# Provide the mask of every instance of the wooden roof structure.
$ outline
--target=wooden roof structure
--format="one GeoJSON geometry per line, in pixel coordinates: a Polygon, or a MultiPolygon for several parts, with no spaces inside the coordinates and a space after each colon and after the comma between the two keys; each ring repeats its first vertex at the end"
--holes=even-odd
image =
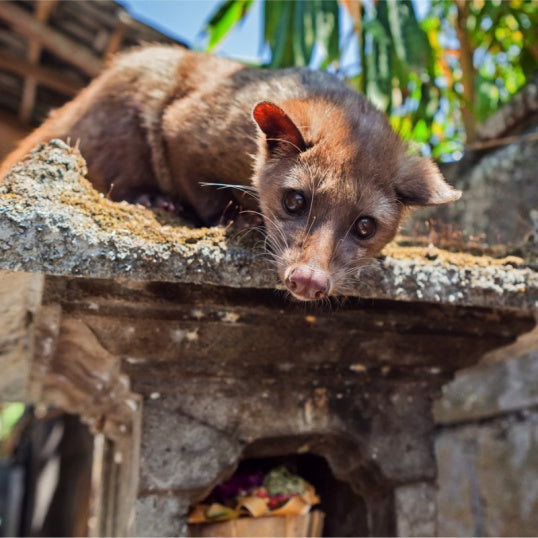
{"type": "Polygon", "coordinates": [[[71,98],[95,76],[99,73],[109,57],[119,50],[145,42],[175,43],[176,40],[132,18],[123,6],[112,0],[20,0],[0,2],[0,124],[4,127],[0,132],[0,159],[4,147],[33,126],[41,123],[51,109],[59,106],[71,98]]]}

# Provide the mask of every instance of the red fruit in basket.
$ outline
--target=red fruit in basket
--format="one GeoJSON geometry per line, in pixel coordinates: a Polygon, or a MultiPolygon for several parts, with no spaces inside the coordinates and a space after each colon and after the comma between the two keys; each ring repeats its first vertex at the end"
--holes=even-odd
{"type": "Polygon", "coordinates": [[[279,495],[275,495],[270,497],[268,503],[269,508],[272,509],[279,507],[282,505],[291,498],[295,496],[296,495],[290,494],[281,494],[279,495]]]}
{"type": "Polygon", "coordinates": [[[266,498],[268,497],[268,493],[267,488],[263,487],[258,487],[256,488],[252,488],[250,494],[261,498],[266,498]]]}

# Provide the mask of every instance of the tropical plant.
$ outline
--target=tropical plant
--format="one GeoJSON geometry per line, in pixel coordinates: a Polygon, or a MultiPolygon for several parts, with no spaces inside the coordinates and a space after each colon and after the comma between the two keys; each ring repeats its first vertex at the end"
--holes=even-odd
{"type": "Polygon", "coordinates": [[[8,441],[17,423],[23,415],[26,406],[22,403],[0,403],[0,458],[9,456],[10,447],[8,441]]]}
{"type": "MultiPolygon", "coordinates": [[[[470,144],[475,140],[477,122],[482,121],[521,88],[538,68],[538,41],[535,36],[538,25],[538,0],[431,0],[419,19],[415,11],[416,5],[412,0],[306,0],[293,2],[288,0],[265,0],[263,4],[264,20],[263,38],[272,53],[267,67],[281,67],[293,65],[312,65],[333,71],[341,75],[389,115],[394,126],[403,136],[420,144],[424,152],[443,159],[453,159],[460,156],[464,143],[470,144]],[[356,47],[356,65],[342,66],[342,58],[347,55],[349,46],[356,47]],[[353,21],[348,35],[342,35],[343,14],[353,21]]],[[[206,26],[210,49],[215,48],[233,27],[247,15],[253,4],[252,0],[227,0],[222,2],[206,26]]]]}

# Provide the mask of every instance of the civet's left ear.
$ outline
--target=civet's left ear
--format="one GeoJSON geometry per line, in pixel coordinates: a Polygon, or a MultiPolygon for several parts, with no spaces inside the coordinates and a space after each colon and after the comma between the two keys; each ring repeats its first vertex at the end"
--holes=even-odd
{"type": "Polygon", "coordinates": [[[458,200],[461,196],[462,192],[451,187],[444,179],[438,167],[431,159],[422,157],[409,156],[404,159],[395,179],[395,187],[396,193],[400,201],[406,205],[416,205],[420,206],[439,205],[444,204],[458,200]]]}

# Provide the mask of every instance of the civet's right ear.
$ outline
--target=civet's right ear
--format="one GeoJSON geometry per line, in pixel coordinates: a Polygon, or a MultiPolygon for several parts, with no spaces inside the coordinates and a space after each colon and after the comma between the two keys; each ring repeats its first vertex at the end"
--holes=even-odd
{"type": "Polygon", "coordinates": [[[306,149],[306,145],[301,133],[295,124],[287,114],[280,107],[273,103],[264,101],[259,103],[254,107],[253,114],[253,118],[266,136],[267,146],[270,153],[281,152],[287,153],[294,152],[300,153],[306,149]]]}

